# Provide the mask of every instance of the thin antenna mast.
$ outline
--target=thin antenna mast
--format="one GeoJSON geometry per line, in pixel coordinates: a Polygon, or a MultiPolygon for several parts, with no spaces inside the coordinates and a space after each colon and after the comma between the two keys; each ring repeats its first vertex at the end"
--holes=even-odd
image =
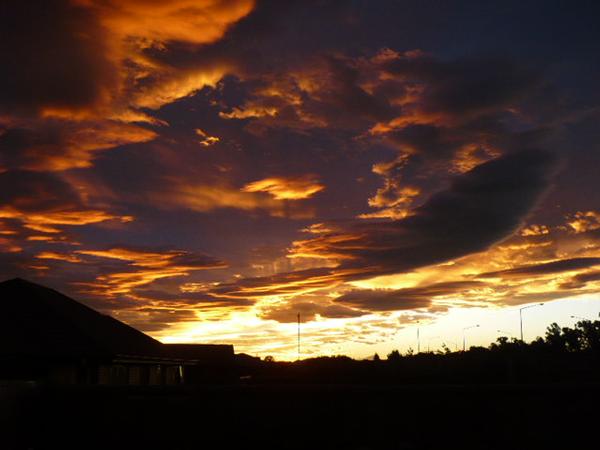
{"type": "Polygon", "coordinates": [[[421,321],[417,321],[417,354],[421,353],[420,352],[420,335],[419,322],[421,321]]]}
{"type": "Polygon", "coordinates": [[[300,358],[300,313],[298,313],[297,316],[297,359],[299,362],[300,358]]]}

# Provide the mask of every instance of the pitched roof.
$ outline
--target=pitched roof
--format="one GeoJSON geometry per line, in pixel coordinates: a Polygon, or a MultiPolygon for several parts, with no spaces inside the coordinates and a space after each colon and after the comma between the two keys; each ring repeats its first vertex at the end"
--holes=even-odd
{"type": "Polygon", "coordinates": [[[20,279],[13,279],[0,283],[0,356],[21,355],[57,357],[68,357],[111,356],[119,354],[152,356],[161,354],[160,342],[129,326],[111,317],[98,312],[54,290],[20,279]]]}

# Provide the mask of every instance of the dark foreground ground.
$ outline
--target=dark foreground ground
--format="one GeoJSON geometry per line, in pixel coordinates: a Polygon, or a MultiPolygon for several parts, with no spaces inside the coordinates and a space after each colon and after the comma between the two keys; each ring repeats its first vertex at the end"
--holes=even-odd
{"type": "Polygon", "coordinates": [[[597,449],[600,444],[600,384],[587,384],[443,386],[382,386],[334,385],[227,386],[164,388],[66,387],[59,388],[3,387],[0,393],[0,449],[98,448],[107,449],[220,449],[224,448],[293,449],[554,449],[597,449]]]}

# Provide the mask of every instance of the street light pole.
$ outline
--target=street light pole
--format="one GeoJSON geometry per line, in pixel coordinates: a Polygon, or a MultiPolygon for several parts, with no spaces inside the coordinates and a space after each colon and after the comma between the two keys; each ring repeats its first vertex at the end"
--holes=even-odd
{"type": "Polygon", "coordinates": [[[520,323],[520,340],[523,341],[523,331],[522,312],[525,308],[526,309],[538,306],[541,306],[545,304],[543,303],[538,303],[540,304],[531,305],[523,307],[519,309],[520,323]]]}
{"type": "Polygon", "coordinates": [[[469,329],[475,328],[481,326],[478,324],[476,325],[475,325],[463,328],[463,352],[467,351],[466,350],[466,338],[465,331],[469,329]]]}

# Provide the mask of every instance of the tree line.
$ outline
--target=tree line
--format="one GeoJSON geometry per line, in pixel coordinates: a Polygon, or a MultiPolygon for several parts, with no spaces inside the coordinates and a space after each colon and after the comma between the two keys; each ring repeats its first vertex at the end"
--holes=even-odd
{"type": "Polygon", "coordinates": [[[311,358],[293,362],[279,362],[270,357],[265,360],[240,361],[239,371],[252,382],[285,383],[356,383],[360,384],[405,383],[425,384],[430,383],[466,383],[470,384],[489,383],[597,382],[600,378],[600,321],[581,320],[572,327],[561,327],[554,322],[547,329],[545,335],[528,343],[518,339],[502,336],[487,347],[474,346],[465,351],[451,351],[446,347],[438,351],[416,353],[410,349],[403,354],[397,350],[390,351],[386,359],[376,356],[367,360],[356,360],[343,355],[311,358]]]}

